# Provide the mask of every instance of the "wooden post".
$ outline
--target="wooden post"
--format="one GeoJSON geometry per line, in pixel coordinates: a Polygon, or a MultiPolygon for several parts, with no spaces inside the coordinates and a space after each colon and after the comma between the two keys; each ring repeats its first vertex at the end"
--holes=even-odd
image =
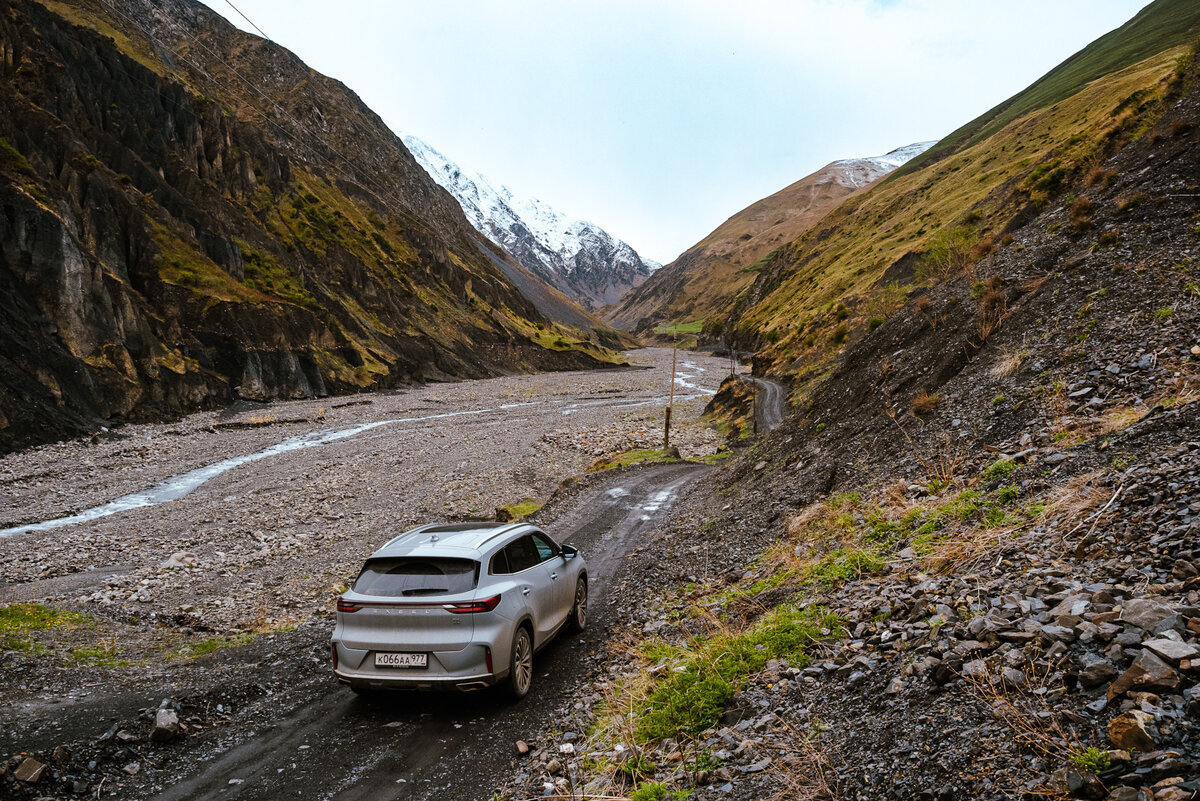
{"type": "Polygon", "coordinates": [[[676,367],[677,349],[677,326],[673,330],[673,345],[672,368],[670,376],[669,401],[666,411],[665,420],[664,450],[669,450],[670,446],[670,435],[676,367]]]}
{"type": "Polygon", "coordinates": [[[758,389],[757,383],[751,382],[752,391],[751,410],[752,410],[753,432],[756,436],[758,433],[757,399],[758,389]]]}

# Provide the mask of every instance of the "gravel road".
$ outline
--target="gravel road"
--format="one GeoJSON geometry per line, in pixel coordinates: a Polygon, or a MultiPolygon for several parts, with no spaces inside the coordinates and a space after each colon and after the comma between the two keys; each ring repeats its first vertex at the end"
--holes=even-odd
{"type": "Polygon", "coordinates": [[[788,394],[787,389],[781,384],[773,380],[750,376],[746,376],[747,380],[757,387],[755,408],[756,424],[760,432],[770,432],[782,422],[785,413],[788,394]]]}
{"type": "MultiPolygon", "coordinates": [[[[9,600],[36,600],[89,613],[88,623],[47,641],[48,655],[7,654],[0,682],[0,717],[12,722],[0,736],[0,755],[67,749],[55,775],[28,791],[93,795],[102,780],[104,798],[488,798],[493,777],[513,760],[515,741],[554,725],[546,716],[601,666],[599,657],[617,619],[610,582],[626,568],[622,559],[708,468],[675,464],[600,473],[559,492],[534,520],[585,551],[593,578],[593,621],[585,636],[557,641],[540,654],[535,693],[514,707],[493,694],[399,696],[366,703],[333,683],[326,656],[333,588],[353,575],[364,556],[399,530],[426,520],[490,516],[497,507],[528,498],[542,501],[601,454],[659,443],[671,352],[647,349],[631,353],[632,369],[511,377],[356,397],[241,407],[166,424],[129,426],[91,440],[63,443],[7,456],[0,465],[0,588],[9,600]],[[164,745],[147,743],[148,719],[165,698],[191,726],[188,737],[164,745]],[[42,530],[27,526],[105,508],[122,496],[146,497],[148,504],[42,530]],[[195,657],[199,644],[240,631],[252,643],[195,657]],[[168,492],[174,478],[191,474],[193,486],[168,492]]],[[[718,438],[697,419],[725,364],[697,353],[680,366],[676,379],[675,441],[687,456],[715,452],[718,438]]]]}

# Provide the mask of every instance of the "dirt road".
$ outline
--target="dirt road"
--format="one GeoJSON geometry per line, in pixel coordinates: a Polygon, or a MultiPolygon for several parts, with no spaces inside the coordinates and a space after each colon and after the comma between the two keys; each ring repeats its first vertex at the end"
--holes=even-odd
{"type": "Polygon", "coordinates": [[[188,759],[194,769],[169,780],[169,788],[154,797],[163,801],[216,798],[431,799],[486,799],[491,795],[490,781],[507,767],[515,755],[515,741],[545,727],[550,710],[590,671],[591,654],[602,648],[614,619],[612,599],[606,591],[626,550],[706,468],[687,465],[667,465],[638,470],[596,482],[543,524],[585,551],[594,584],[594,616],[589,630],[581,637],[561,639],[538,655],[534,690],[524,701],[514,705],[498,693],[456,694],[397,694],[363,700],[334,683],[326,671],[307,676],[286,688],[288,712],[228,743],[221,737],[188,759]]]}
{"type": "Polygon", "coordinates": [[[780,424],[786,411],[787,397],[787,389],[781,384],[772,380],[747,375],[746,379],[756,387],[755,409],[756,423],[759,433],[765,433],[771,431],[780,424]]]}

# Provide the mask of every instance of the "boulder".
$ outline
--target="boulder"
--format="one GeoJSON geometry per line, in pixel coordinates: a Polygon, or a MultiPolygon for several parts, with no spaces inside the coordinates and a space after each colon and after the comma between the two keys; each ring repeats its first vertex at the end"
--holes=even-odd
{"type": "Polygon", "coordinates": [[[160,709],[156,712],[154,725],[149,739],[153,742],[166,742],[178,737],[182,730],[177,714],[173,709],[160,709]]]}
{"type": "Polygon", "coordinates": [[[1149,650],[1143,650],[1128,670],[1110,684],[1107,695],[1110,700],[1121,694],[1133,689],[1148,690],[1154,692],[1176,690],[1179,685],[1179,676],[1173,668],[1149,650]]]}
{"type": "Polygon", "coordinates": [[[44,772],[46,765],[31,757],[26,757],[20,764],[13,773],[13,777],[19,781],[29,783],[35,783],[41,778],[44,772]]]}
{"type": "Polygon", "coordinates": [[[1108,660],[1098,660],[1081,669],[1077,675],[1080,683],[1086,688],[1093,688],[1111,681],[1119,675],[1117,669],[1108,660]]]}
{"type": "Polygon", "coordinates": [[[1200,647],[1169,638],[1153,638],[1142,643],[1143,647],[1148,649],[1161,658],[1174,665],[1178,665],[1181,661],[1186,659],[1190,660],[1200,655],[1200,647]]]}
{"type": "Polygon", "coordinates": [[[1146,724],[1153,720],[1152,716],[1139,710],[1131,710],[1112,719],[1109,723],[1107,728],[1109,739],[1115,747],[1122,750],[1147,752],[1152,751],[1156,748],[1156,744],[1146,728],[1146,724]]]}
{"type": "Polygon", "coordinates": [[[1125,603],[1121,613],[1121,620],[1149,632],[1156,632],[1160,624],[1170,620],[1175,614],[1173,610],[1159,602],[1145,598],[1130,599],[1125,603]]]}

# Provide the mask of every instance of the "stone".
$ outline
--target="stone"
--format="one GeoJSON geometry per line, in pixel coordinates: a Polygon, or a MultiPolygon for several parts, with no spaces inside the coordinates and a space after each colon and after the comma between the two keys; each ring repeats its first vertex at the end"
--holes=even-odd
{"type": "Polygon", "coordinates": [[[1113,789],[1108,796],[1106,801],[1138,801],[1140,795],[1138,789],[1130,786],[1121,786],[1113,789]]]}
{"type": "Polygon", "coordinates": [[[155,714],[155,722],[150,734],[150,741],[155,742],[168,742],[181,734],[182,730],[178,716],[174,709],[158,709],[155,714]]]}
{"type": "Polygon", "coordinates": [[[1107,730],[1109,739],[1115,747],[1122,750],[1131,751],[1135,750],[1145,752],[1151,751],[1156,748],[1156,744],[1146,729],[1146,724],[1153,719],[1151,715],[1137,710],[1131,710],[1112,719],[1108,724],[1107,730]]]}
{"type": "Polygon", "coordinates": [[[140,770],[140,763],[135,761],[127,764],[121,769],[129,775],[136,775],[140,770]]]}
{"type": "Polygon", "coordinates": [[[1116,678],[1119,674],[1117,669],[1108,660],[1098,660],[1081,669],[1077,675],[1080,683],[1086,688],[1093,688],[1109,682],[1116,678]]]}
{"type": "Polygon", "coordinates": [[[38,781],[42,776],[45,769],[46,765],[31,757],[27,757],[22,761],[13,774],[14,778],[21,782],[34,783],[38,781]]]}
{"type": "Polygon", "coordinates": [[[1155,801],[1193,801],[1195,796],[1192,790],[1182,788],[1182,787],[1170,786],[1157,790],[1154,795],[1155,801]]]}
{"type": "Polygon", "coordinates": [[[194,566],[198,561],[198,557],[194,553],[183,551],[174,553],[174,554],[161,564],[161,569],[173,569],[194,566]]]}
{"type": "Polygon", "coordinates": [[[52,754],[52,759],[56,762],[62,764],[70,761],[71,757],[71,751],[66,747],[60,745],[53,749],[52,754]]]}
{"type": "Polygon", "coordinates": [[[518,740],[515,745],[517,753],[523,756],[529,754],[530,748],[528,744],[522,740],[518,740]]]}
{"type": "Polygon", "coordinates": [[[772,760],[769,756],[762,759],[749,765],[742,766],[738,769],[743,773],[758,773],[763,771],[771,764],[772,760]]]}
{"type": "Polygon", "coordinates": [[[1130,599],[1124,604],[1121,614],[1121,620],[1149,632],[1155,632],[1158,625],[1175,614],[1170,608],[1154,600],[1144,598],[1130,599]]]}
{"type": "Polygon", "coordinates": [[[962,675],[969,678],[981,678],[986,676],[988,672],[986,662],[981,659],[976,659],[964,664],[962,668],[962,675]]]}
{"type": "Polygon", "coordinates": [[[546,771],[552,775],[556,774],[560,771],[562,766],[560,761],[557,759],[551,759],[546,766],[546,771]]]}
{"type": "Polygon", "coordinates": [[[1015,668],[1010,667],[1004,669],[1001,675],[1004,683],[1009,689],[1019,689],[1024,686],[1027,682],[1026,676],[1022,671],[1015,668]]]}
{"type": "Polygon", "coordinates": [[[1155,638],[1142,643],[1143,647],[1148,649],[1171,664],[1177,665],[1183,660],[1189,660],[1200,655],[1200,649],[1193,645],[1176,640],[1164,638],[1155,638]]]}
{"type": "Polygon", "coordinates": [[[1152,691],[1173,690],[1179,686],[1179,676],[1170,666],[1149,650],[1143,650],[1128,670],[1111,683],[1106,696],[1111,700],[1121,694],[1133,689],[1143,689],[1152,691]]]}
{"type": "Polygon", "coordinates": [[[885,694],[890,695],[895,695],[901,693],[905,689],[905,685],[901,677],[897,676],[892,679],[885,690],[885,694]]]}

